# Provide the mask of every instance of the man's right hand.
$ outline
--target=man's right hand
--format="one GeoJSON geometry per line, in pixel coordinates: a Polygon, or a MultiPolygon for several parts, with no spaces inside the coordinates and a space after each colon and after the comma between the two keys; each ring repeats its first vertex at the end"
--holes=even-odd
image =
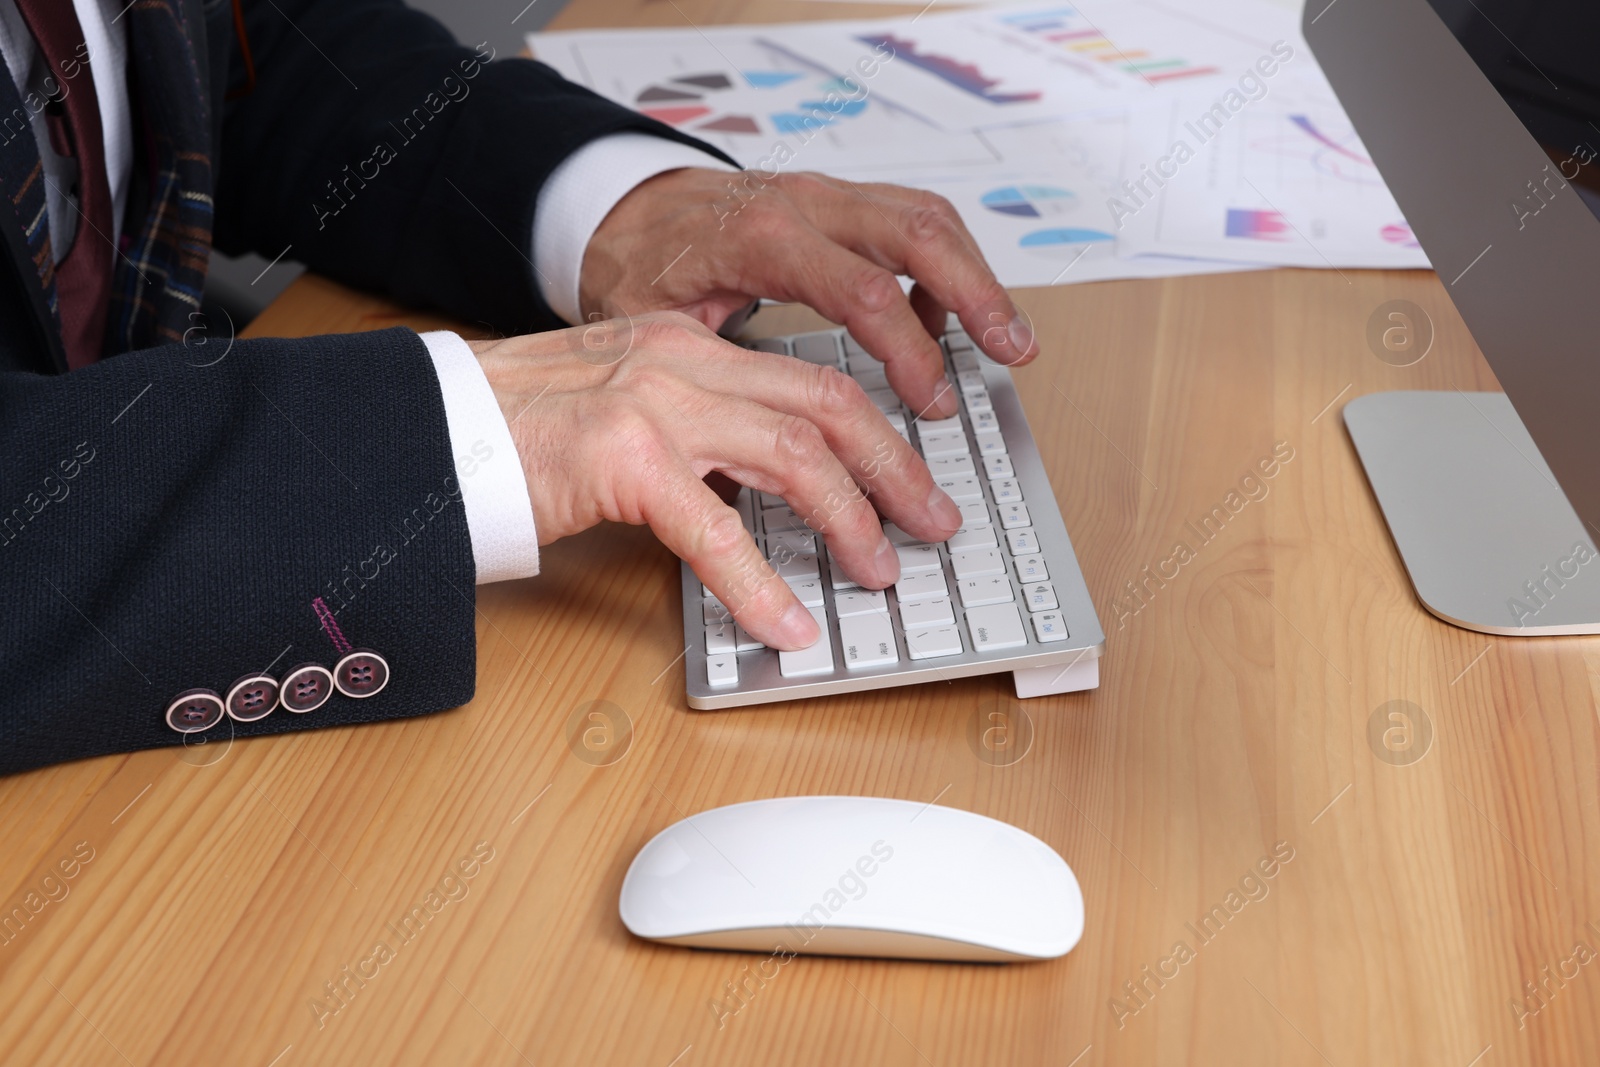
{"type": "Polygon", "coordinates": [[[508,423],[527,478],[539,540],[544,545],[607,520],[646,525],[693,569],[752,635],[775,649],[808,647],[819,636],[812,617],[760,553],[738,516],[702,479],[715,470],[744,486],[780,496],[827,542],[831,560],[864,587],[882,589],[899,579],[898,556],[881,531],[878,512],[924,542],[944,541],[960,527],[960,509],[935,484],[926,465],[847,375],[793,358],[745,350],[722,340],[688,315],[664,312],[561,331],[472,344],[508,423]]]}

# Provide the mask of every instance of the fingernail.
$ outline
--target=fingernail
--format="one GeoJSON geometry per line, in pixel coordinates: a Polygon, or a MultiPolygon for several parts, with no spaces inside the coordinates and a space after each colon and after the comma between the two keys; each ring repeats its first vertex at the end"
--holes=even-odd
{"type": "Polygon", "coordinates": [[[900,576],[900,565],[898,555],[894,547],[888,540],[884,539],[876,553],[875,564],[880,580],[886,585],[896,583],[900,576]]]}
{"type": "Polygon", "coordinates": [[[787,608],[780,621],[780,628],[789,645],[796,649],[808,647],[818,639],[820,632],[810,611],[797,602],[787,608]]]}
{"type": "Polygon", "coordinates": [[[932,401],[929,406],[930,412],[936,414],[941,418],[948,418],[956,413],[956,405],[954,392],[948,380],[942,380],[936,390],[932,401]]]}
{"type": "Polygon", "coordinates": [[[1014,348],[1012,355],[1013,362],[1024,357],[1033,346],[1035,338],[1032,328],[1019,312],[1012,319],[1007,328],[1007,334],[1014,348]]]}
{"type": "Polygon", "coordinates": [[[962,516],[958,507],[950,496],[936,485],[930,493],[928,500],[928,508],[935,520],[943,527],[958,529],[962,523],[962,516]]]}

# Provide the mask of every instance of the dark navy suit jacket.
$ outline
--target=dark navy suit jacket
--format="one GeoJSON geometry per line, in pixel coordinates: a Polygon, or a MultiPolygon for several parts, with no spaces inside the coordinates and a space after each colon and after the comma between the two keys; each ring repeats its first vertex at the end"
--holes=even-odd
{"type": "MultiPolygon", "coordinates": [[[[252,724],[225,719],[212,730],[243,736],[428,713],[464,704],[475,692],[474,567],[439,387],[424,345],[407,329],[295,340],[233,341],[213,322],[181,344],[119,354],[68,374],[54,327],[26,282],[31,267],[19,227],[6,223],[0,266],[0,774],[98,754],[184,742],[163,720],[174,695],[197,686],[222,692],[242,674],[338,659],[311,606],[322,596],[350,643],[382,652],[393,672],[385,690],[362,701],[339,695],[306,716],[279,710],[252,724]]],[[[283,253],[341,281],[509,333],[562,325],[540,298],[528,248],[536,193],[555,166],[590,139],[626,129],[689,139],[563,80],[545,65],[459,46],[437,22],[392,0],[244,0],[244,28],[256,76],[249,93],[230,0],[174,0],[197,48],[214,121],[215,245],[225,252],[283,253]]]]}

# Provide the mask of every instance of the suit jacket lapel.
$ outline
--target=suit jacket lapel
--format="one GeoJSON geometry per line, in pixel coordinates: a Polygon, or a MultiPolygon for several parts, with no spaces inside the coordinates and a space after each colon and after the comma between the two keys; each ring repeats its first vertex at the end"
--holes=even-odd
{"type": "Polygon", "coordinates": [[[19,94],[11,78],[0,69],[0,135],[0,221],[0,239],[32,313],[43,365],[35,369],[66,372],[67,366],[61,335],[54,278],[54,265],[41,159],[30,123],[31,116],[45,104],[31,91],[26,100],[19,94]]]}

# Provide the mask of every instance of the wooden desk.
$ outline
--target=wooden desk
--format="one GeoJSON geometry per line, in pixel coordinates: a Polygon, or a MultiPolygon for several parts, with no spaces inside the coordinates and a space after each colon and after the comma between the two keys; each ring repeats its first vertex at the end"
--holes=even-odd
{"type": "MultiPolygon", "coordinates": [[[[1022,292],[1047,353],[1021,376],[1026,402],[1109,638],[1098,691],[1017,705],[1006,675],[729,713],[693,713],[684,704],[676,562],[643,530],[605,529],[546,549],[541,577],[480,592],[478,697],[469,707],[423,719],[95,760],[0,780],[0,897],[9,911],[81,842],[93,855],[0,953],[0,1061],[16,1063],[440,1064],[1167,1064],[1498,1065],[1594,1063],[1600,1044],[1600,963],[1570,963],[1576,942],[1600,950],[1600,820],[1596,800],[1595,639],[1492,639],[1438,623],[1416,604],[1338,416],[1350,396],[1392,388],[1495,388],[1493,378],[1432,274],[1279,271],[1022,292]],[[1009,820],[1053,844],[1081,878],[1089,914],[1083,943],[1062,961],[1005,967],[797,958],[720,1020],[712,1006],[760,957],[666,949],[631,939],[616,917],[619,882],[636,849],[668,823],[712,806],[760,797],[835,792],[934,800],[1009,820]],[[1281,441],[1294,456],[1176,577],[1130,602],[1125,591],[1281,441]],[[1369,313],[1394,297],[1420,303],[1439,330],[1431,355],[1405,370],[1379,362],[1363,342],[1369,313]],[[1394,699],[1424,708],[1432,738],[1383,759],[1369,742],[1369,718],[1394,699]],[[574,713],[596,699],[614,703],[632,725],[600,757],[568,744],[574,713]],[[388,930],[481,843],[483,861],[408,943],[388,930]],[[1032,745],[1018,761],[972,742],[995,713],[1032,726],[1032,745]],[[1235,905],[1210,941],[1191,931],[1213,907],[1235,905]],[[1538,1013],[1515,1015],[1528,981],[1549,984],[1538,1013]],[[1267,881],[1248,877],[1274,849],[1294,856],[1267,881]],[[351,993],[335,1013],[324,983],[343,980],[351,993]],[[388,963],[362,965],[379,939],[395,947],[388,963]]],[[[433,321],[306,277],[253,330],[290,335],[433,321]]],[[[767,1],[580,4],[563,24],[838,16],[848,9],[767,1]]],[[[800,311],[758,318],[769,331],[800,326],[800,311]]]]}

